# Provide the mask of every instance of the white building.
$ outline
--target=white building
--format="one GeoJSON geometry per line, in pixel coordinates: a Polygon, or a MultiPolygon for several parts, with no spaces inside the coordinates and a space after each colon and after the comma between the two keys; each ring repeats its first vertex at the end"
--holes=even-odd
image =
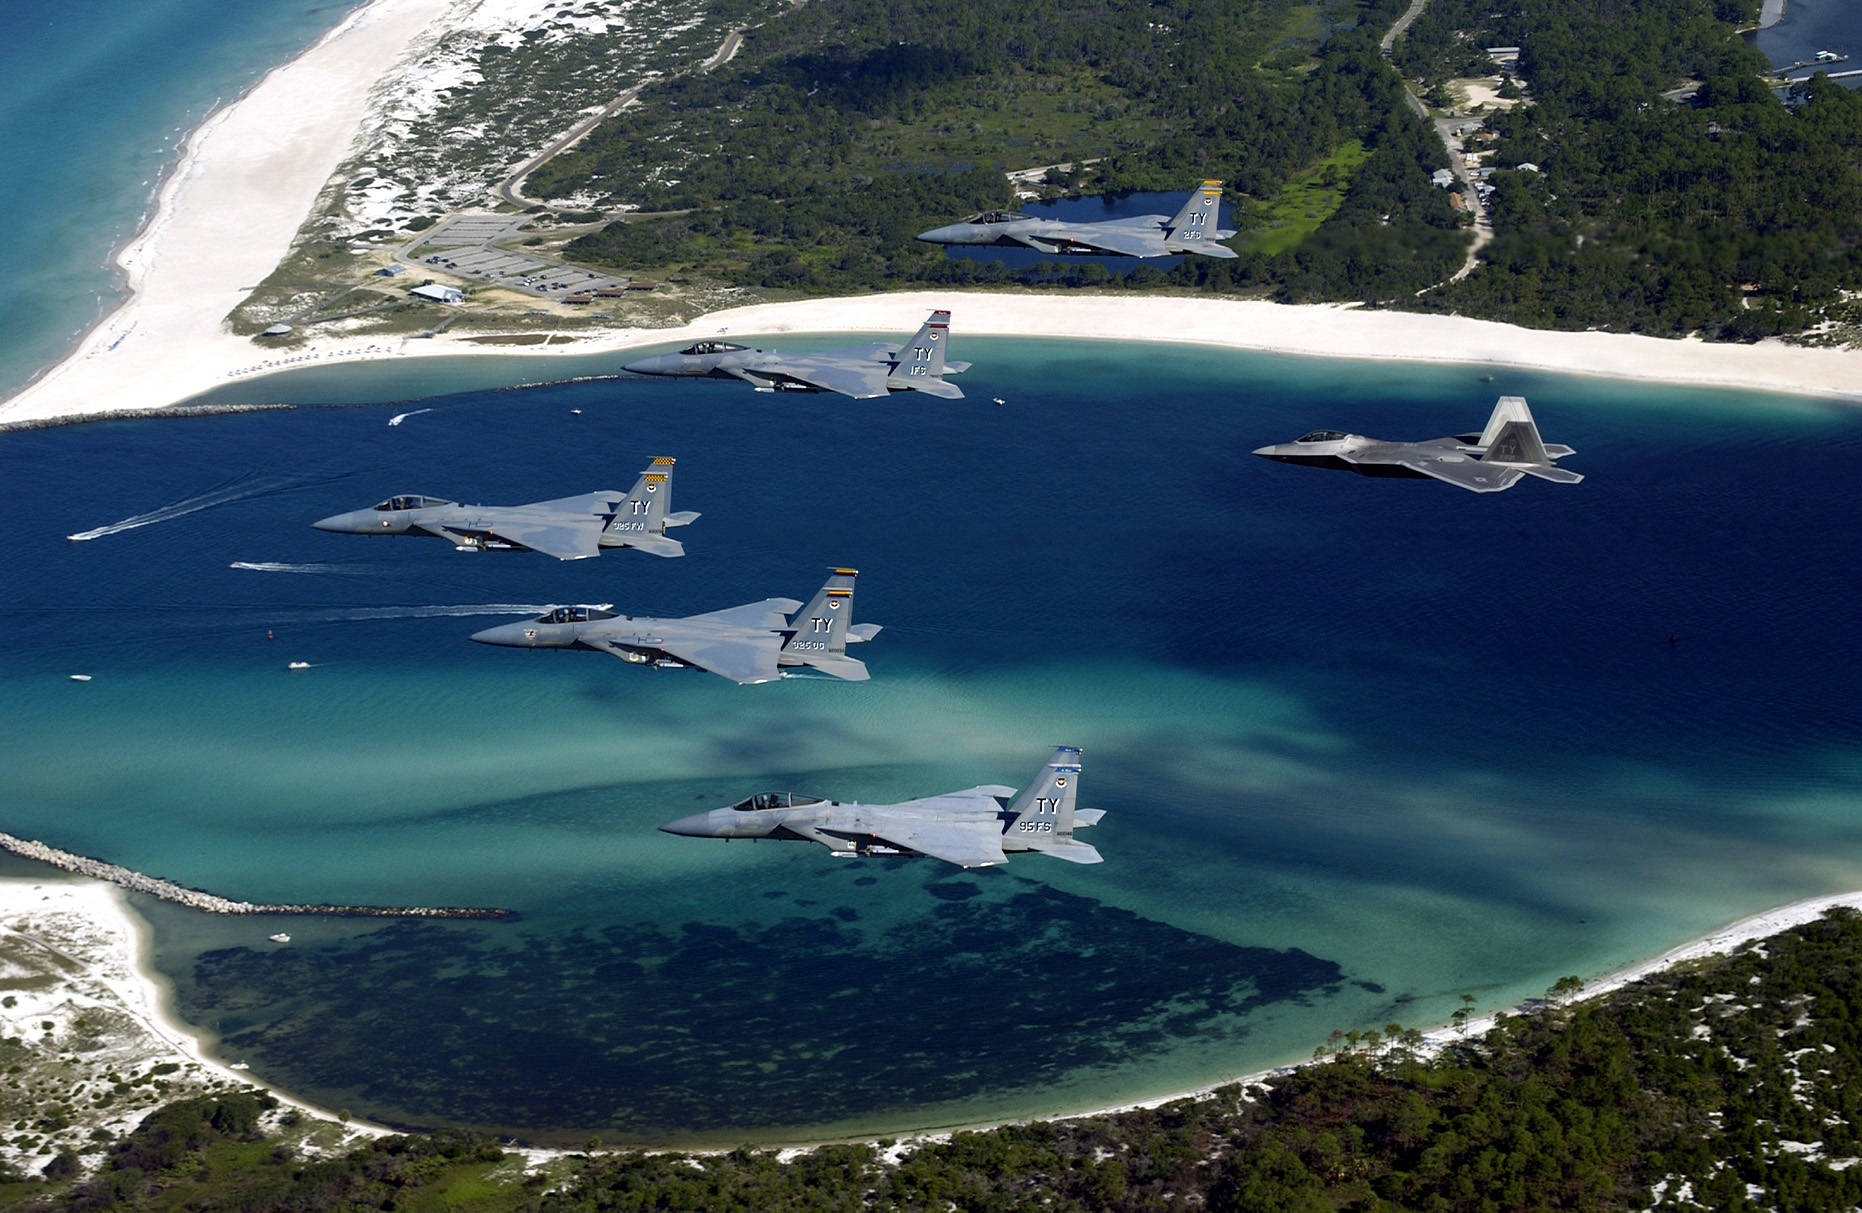
{"type": "Polygon", "coordinates": [[[435,283],[430,283],[412,289],[409,293],[415,297],[446,304],[458,304],[464,301],[464,292],[458,288],[435,283]]]}

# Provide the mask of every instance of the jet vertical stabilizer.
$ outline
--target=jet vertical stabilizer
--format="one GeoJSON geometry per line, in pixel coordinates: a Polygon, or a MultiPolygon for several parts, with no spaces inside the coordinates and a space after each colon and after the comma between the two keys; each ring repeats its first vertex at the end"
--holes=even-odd
{"type": "MultiPolygon", "coordinates": [[[[1029,849],[1078,863],[1097,863],[1102,861],[1096,849],[1074,838],[1078,781],[1081,770],[1082,751],[1077,747],[1058,747],[1051,758],[1010,805],[1003,841],[1005,849],[1029,849]]],[[[1098,820],[1096,814],[1082,825],[1098,820]]]]}
{"type": "Polygon", "coordinates": [[[837,568],[814,598],[790,620],[792,634],[781,650],[782,656],[850,681],[864,681],[870,676],[863,663],[845,655],[852,611],[853,591],[857,570],[837,568]]]}
{"type": "Polygon", "coordinates": [[[658,555],[672,557],[684,555],[683,544],[664,535],[668,527],[688,524],[700,516],[696,511],[686,511],[675,514],[670,512],[670,481],[675,460],[670,457],[656,457],[641,475],[627,497],[616,505],[603,530],[603,540],[609,546],[631,546],[658,555]]]}
{"type": "Polygon", "coordinates": [[[1559,483],[1577,483],[1583,479],[1582,474],[1555,467],[1553,459],[1574,453],[1568,446],[1548,447],[1543,441],[1524,397],[1500,397],[1481,438],[1481,445],[1486,449],[1479,457],[1481,462],[1509,467],[1559,483]]]}
{"type": "Polygon", "coordinates": [[[1222,189],[1220,181],[1206,179],[1165,227],[1165,250],[1172,253],[1197,252],[1218,257],[1236,257],[1234,252],[1216,242],[1236,234],[1220,228],[1220,200],[1222,189]]]}
{"type": "Polygon", "coordinates": [[[946,383],[942,377],[946,371],[946,349],[949,335],[950,311],[941,309],[933,312],[912,340],[899,350],[896,364],[887,377],[888,388],[911,388],[944,398],[957,399],[963,396],[957,385],[946,383]]]}

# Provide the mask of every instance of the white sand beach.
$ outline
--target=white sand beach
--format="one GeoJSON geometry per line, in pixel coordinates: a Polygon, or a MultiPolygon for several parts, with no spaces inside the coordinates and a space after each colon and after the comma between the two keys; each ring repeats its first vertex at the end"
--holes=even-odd
{"type": "Polygon", "coordinates": [[[225,331],[221,321],[277,266],[334,170],[343,161],[372,104],[372,85],[458,0],[376,0],[357,11],[296,59],[268,74],[240,99],[217,111],[190,137],[177,166],[163,184],[149,225],[117,256],[132,296],[81,341],[74,353],[0,408],[0,422],[153,407],[183,399],[224,381],[230,369],[252,361],[252,344],[225,331]]]}
{"type": "MultiPolygon", "coordinates": [[[[338,1117],[266,1086],[249,1072],[209,1058],[195,1032],[168,1012],[165,986],[147,964],[148,932],[141,919],[128,909],[122,889],[100,881],[56,877],[0,879],[0,1020],[0,1034],[21,1042],[33,1059],[28,1074],[58,1084],[55,1094],[70,1099],[69,1144],[51,1134],[28,1144],[22,1134],[0,1143],[0,1160],[34,1172],[61,1148],[97,1149],[87,1132],[94,1126],[118,1134],[129,1131],[153,1107],[190,1096],[236,1088],[268,1088],[283,1106],[334,1124],[338,1117]]],[[[389,1132],[380,1127],[350,1120],[334,1140],[345,1141],[389,1132]]]]}
{"type": "MultiPolygon", "coordinates": [[[[280,357],[226,331],[223,320],[283,258],[318,196],[402,76],[420,76],[419,55],[454,28],[485,21],[484,0],[373,0],[294,61],[273,71],[243,97],[212,116],[189,140],[182,160],[163,186],[151,224],[120,255],[133,296],[82,341],[73,354],[0,407],[0,424],[161,408],[230,382],[262,380],[280,357]]],[[[540,347],[489,346],[456,340],[318,338],[288,356],[288,365],[433,355],[548,356],[606,351],[700,336],[913,331],[933,307],[951,307],[955,334],[1183,342],[1323,357],[1469,363],[1855,399],[1862,396],[1862,349],[1805,348],[1774,341],[1734,345],[1590,332],[1550,332],[1452,316],[1420,315],[1343,305],[1296,306],[1201,297],[916,291],[884,295],[766,304],[716,312],[676,329],[613,329],[540,347]]]]}

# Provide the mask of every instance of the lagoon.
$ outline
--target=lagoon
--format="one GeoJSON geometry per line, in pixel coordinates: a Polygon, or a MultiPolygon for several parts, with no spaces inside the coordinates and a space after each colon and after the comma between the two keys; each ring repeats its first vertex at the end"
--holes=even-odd
{"type": "Polygon", "coordinates": [[[721,1144],[885,1132],[1078,1109],[1163,1093],[1306,1056],[1334,1028],[1443,1022],[1468,991],[1487,1009],[1643,957],[1728,919],[1803,895],[1861,886],[1859,727],[1841,671],[1856,663],[1857,589],[1846,547],[1862,418],[1846,404],[1474,368],[1370,364],[1131,344],[965,339],[965,401],[869,401],[618,378],[511,389],[564,368],[518,357],[420,366],[322,368],[242,387],[301,407],[233,416],[115,421],[10,435],[0,447],[0,494],[27,526],[15,539],[0,637],[2,828],[222,894],[261,900],[504,905],[516,924],[291,923],[288,949],[265,941],[277,926],[144,906],[179,1010],[265,1079],[336,1108],[402,1125],[468,1124],[533,1140],[721,1144]],[[727,844],[657,834],[659,822],[771,787],[877,801],[1027,777],[1055,743],[1086,747],[1082,803],[1107,809],[1093,869],[1023,858],[977,873],[909,860],[847,862],[805,844],[727,844]],[[640,613],[684,614],[813,589],[833,563],[861,568],[856,619],[882,623],[862,686],[807,678],[745,689],[689,671],[640,670],[593,653],[516,653],[469,644],[470,631],[552,602],[609,602],[640,613]],[[659,454],[677,456],[677,508],[702,510],[680,561],[623,552],[575,563],[311,531],[309,521],[402,491],[508,502],[621,486],[659,454]],[[1247,452],[1323,425],[1406,439],[1478,428],[1498,394],[1523,394],[1585,482],[1489,495],[1268,464],[1247,452]],[[167,518],[74,544],[63,537],[152,513],[167,518]]]}

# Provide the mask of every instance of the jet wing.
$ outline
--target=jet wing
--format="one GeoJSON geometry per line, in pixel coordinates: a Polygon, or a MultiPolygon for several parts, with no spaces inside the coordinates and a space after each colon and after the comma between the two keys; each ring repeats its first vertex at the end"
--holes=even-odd
{"type": "Polygon", "coordinates": [[[876,360],[868,364],[815,357],[802,359],[785,358],[780,363],[751,365],[747,369],[756,374],[779,374],[814,387],[859,399],[879,398],[889,395],[888,378],[891,367],[876,360]]]}
{"type": "Polygon", "coordinates": [[[1165,255],[1166,251],[1162,246],[1161,234],[1141,233],[1117,228],[1080,225],[1042,234],[1046,240],[1064,239],[1073,243],[1098,249],[1108,253],[1143,258],[1165,255]]]}
{"type": "Polygon", "coordinates": [[[1410,454],[1390,461],[1414,471],[1472,491],[1491,492],[1509,488],[1525,474],[1519,469],[1497,466],[1459,455],[1410,454]]]}
{"type": "Polygon", "coordinates": [[[495,523],[486,528],[486,533],[491,537],[565,560],[593,557],[599,553],[599,539],[605,520],[598,517],[581,518],[565,518],[559,521],[521,520],[495,523]]]}
{"type": "Polygon", "coordinates": [[[874,835],[885,842],[966,868],[995,865],[1007,862],[1000,841],[1000,825],[994,820],[965,823],[892,823],[881,820],[872,829],[874,835]]]}
{"type": "Polygon", "coordinates": [[[692,621],[707,621],[749,628],[783,629],[787,627],[791,615],[802,608],[802,602],[787,598],[771,598],[762,601],[689,617],[692,621]]]}
{"type": "Polygon", "coordinates": [[[660,640],[656,647],[672,656],[741,684],[751,684],[776,680],[781,677],[778,662],[781,638],[773,632],[763,636],[719,637],[674,637],[660,640]]]}

